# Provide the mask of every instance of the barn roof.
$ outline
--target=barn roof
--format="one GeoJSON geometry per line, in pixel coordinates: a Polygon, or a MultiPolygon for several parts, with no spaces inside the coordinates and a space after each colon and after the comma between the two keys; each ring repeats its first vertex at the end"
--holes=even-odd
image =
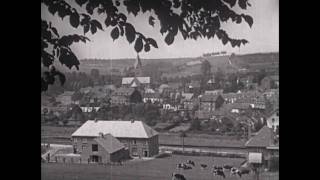
{"type": "Polygon", "coordinates": [[[98,137],[93,140],[95,141],[100,145],[109,153],[113,153],[124,148],[124,146],[120,141],[110,134],[107,134],[103,135],[103,137],[98,137]]]}
{"type": "Polygon", "coordinates": [[[274,135],[272,129],[266,126],[265,126],[259,130],[256,135],[252,137],[246,142],[245,146],[248,147],[267,147],[272,146],[274,145],[273,141],[274,135]]]}
{"type": "Polygon", "coordinates": [[[133,121],[135,122],[127,121],[112,121],[100,120],[96,121],[92,120],[89,120],[86,122],[78,129],[71,135],[74,136],[80,136],[95,137],[99,136],[99,133],[103,133],[105,134],[109,133],[115,137],[118,138],[149,138],[158,134],[157,132],[147,125],[141,121],[133,121]]]}

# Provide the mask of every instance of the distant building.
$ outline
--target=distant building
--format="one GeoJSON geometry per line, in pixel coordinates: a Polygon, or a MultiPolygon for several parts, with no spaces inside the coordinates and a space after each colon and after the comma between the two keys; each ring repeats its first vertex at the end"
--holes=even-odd
{"type": "Polygon", "coordinates": [[[73,103],[72,98],[71,98],[74,92],[75,91],[65,91],[64,93],[57,96],[56,98],[56,102],[59,102],[63,105],[69,105],[73,103]]]}
{"type": "Polygon", "coordinates": [[[278,88],[279,86],[279,76],[277,75],[273,75],[275,76],[267,76],[261,80],[261,83],[260,88],[265,91],[272,89],[278,88]]]}
{"type": "Polygon", "coordinates": [[[145,103],[149,101],[152,103],[157,103],[155,102],[162,103],[163,101],[163,100],[159,93],[157,92],[153,93],[145,93],[143,98],[143,102],[145,103]]]}
{"type": "MultiPolygon", "coordinates": [[[[86,148],[92,148],[88,147],[89,143],[102,134],[110,134],[118,140],[124,145],[125,149],[129,151],[130,156],[138,157],[150,157],[159,154],[159,148],[158,133],[150,127],[141,121],[117,121],[89,120],[85,123],[72,134],[72,140],[75,153],[79,153],[86,152],[86,148]]],[[[106,148],[114,148],[110,146],[106,145],[106,148]]]]}
{"type": "Polygon", "coordinates": [[[274,156],[279,156],[279,140],[273,131],[273,130],[266,126],[265,126],[259,130],[256,135],[252,137],[245,143],[245,147],[247,148],[248,152],[255,152],[262,153],[263,160],[263,164],[265,167],[269,167],[270,163],[270,158],[274,156]]]}
{"type": "Polygon", "coordinates": [[[224,100],[222,96],[220,95],[205,94],[199,97],[199,110],[202,111],[210,112],[214,111],[219,108],[221,107],[224,102],[224,100]]]}
{"type": "Polygon", "coordinates": [[[137,88],[142,89],[149,88],[150,84],[150,77],[125,77],[123,78],[122,79],[122,86],[128,88],[137,88]]]}
{"type": "Polygon", "coordinates": [[[279,127],[279,109],[276,110],[269,114],[269,115],[266,120],[267,124],[267,126],[275,131],[277,127],[278,125],[279,127]]]}

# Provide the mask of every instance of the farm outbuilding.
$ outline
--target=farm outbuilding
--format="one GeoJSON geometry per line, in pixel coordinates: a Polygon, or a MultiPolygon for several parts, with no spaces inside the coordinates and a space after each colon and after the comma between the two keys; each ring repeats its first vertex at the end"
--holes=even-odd
{"type": "Polygon", "coordinates": [[[98,137],[102,134],[109,134],[116,138],[124,147],[125,150],[129,151],[130,156],[143,157],[151,157],[159,153],[158,132],[157,132],[147,125],[141,121],[121,121],[93,120],[89,120],[84,124],[72,134],[72,139],[74,147],[74,151],[77,153],[82,153],[88,146],[90,141],[98,141],[94,139],[98,137]]]}
{"type": "Polygon", "coordinates": [[[270,167],[270,160],[274,157],[279,157],[279,141],[275,135],[274,131],[270,128],[266,126],[265,126],[259,130],[256,135],[252,137],[247,141],[245,145],[248,151],[249,152],[253,152],[262,153],[263,161],[263,165],[268,168],[270,167]]]}

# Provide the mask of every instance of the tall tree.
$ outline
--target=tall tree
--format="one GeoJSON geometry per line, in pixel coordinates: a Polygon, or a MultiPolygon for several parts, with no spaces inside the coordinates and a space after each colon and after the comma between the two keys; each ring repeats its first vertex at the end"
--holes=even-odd
{"type": "MultiPolygon", "coordinates": [[[[248,0],[205,0],[201,1],[189,0],[124,0],[120,2],[119,0],[77,0],[72,4],[65,0],[41,0],[41,4],[45,6],[49,12],[53,15],[57,14],[62,20],[69,19],[70,26],[83,29],[84,35],[75,34],[67,35],[61,35],[55,27],[45,19],[41,18],[41,61],[42,65],[49,68],[55,59],[70,69],[74,67],[78,70],[80,63],[76,55],[71,49],[70,46],[75,43],[81,42],[85,43],[91,40],[85,36],[88,33],[94,34],[107,28],[112,28],[110,35],[114,41],[120,37],[125,37],[138,53],[142,51],[149,52],[151,47],[158,48],[157,42],[152,37],[147,37],[143,34],[137,31],[133,25],[127,21],[127,14],[132,13],[135,17],[140,12],[144,13],[149,12],[154,13],[147,20],[152,27],[158,21],[160,25],[160,33],[164,36],[166,44],[171,45],[179,32],[185,40],[203,38],[212,39],[216,36],[224,45],[229,43],[234,47],[239,47],[249,42],[244,39],[237,39],[230,37],[226,31],[221,27],[221,23],[227,22],[231,22],[239,24],[244,21],[251,27],[253,23],[252,17],[246,14],[235,12],[236,7],[245,11],[249,5],[251,6],[248,0]],[[103,24],[93,17],[93,13],[96,12],[105,19],[103,24]],[[77,9],[83,9],[85,13],[80,13],[77,9]],[[50,45],[53,49],[48,48],[50,45]]],[[[65,78],[63,74],[49,69],[41,76],[41,91],[46,91],[49,85],[54,83],[54,77],[57,76],[61,79],[61,84],[64,84],[65,78]]]]}

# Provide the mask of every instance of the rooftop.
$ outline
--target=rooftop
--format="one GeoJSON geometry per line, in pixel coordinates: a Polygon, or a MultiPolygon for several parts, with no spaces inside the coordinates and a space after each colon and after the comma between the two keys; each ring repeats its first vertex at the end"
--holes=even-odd
{"type": "Polygon", "coordinates": [[[100,120],[96,121],[92,120],[89,120],[86,122],[78,129],[71,135],[74,136],[79,136],[94,137],[98,137],[100,132],[105,134],[109,133],[115,137],[118,138],[149,138],[158,134],[157,132],[147,125],[141,121],[108,121],[100,120]]]}
{"type": "Polygon", "coordinates": [[[273,140],[274,136],[272,129],[266,126],[265,126],[259,130],[256,135],[252,137],[246,142],[245,146],[248,147],[267,147],[274,146],[273,140]]]}
{"type": "Polygon", "coordinates": [[[117,151],[125,147],[124,146],[118,139],[117,139],[110,134],[107,134],[103,135],[103,137],[98,137],[93,140],[95,141],[105,149],[108,153],[112,153],[117,151]]]}

